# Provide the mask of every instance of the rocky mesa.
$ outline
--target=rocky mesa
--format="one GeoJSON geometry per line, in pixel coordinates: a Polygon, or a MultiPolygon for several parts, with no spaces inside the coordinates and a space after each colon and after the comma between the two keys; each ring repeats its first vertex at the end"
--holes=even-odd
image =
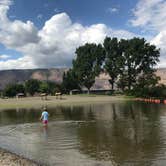
{"type": "MultiPolygon", "coordinates": [[[[61,83],[62,81],[63,73],[69,69],[66,68],[55,68],[51,69],[34,69],[16,70],[4,70],[0,71],[0,89],[3,89],[7,84],[14,83],[22,83],[30,79],[37,79],[43,81],[49,80],[57,83],[61,83]]],[[[109,80],[109,76],[106,74],[104,73],[97,77],[94,86],[91,88],[94,89],[111,89],[111,87],[108,80],[109,80]]],[[[166,84],[166,68],[161,68],[156,70],[156,75],[161,77],[160,83],[166,84]]]]}

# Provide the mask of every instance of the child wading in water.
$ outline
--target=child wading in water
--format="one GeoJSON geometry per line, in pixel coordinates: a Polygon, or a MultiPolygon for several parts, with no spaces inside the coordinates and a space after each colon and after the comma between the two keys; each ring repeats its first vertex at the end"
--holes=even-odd
{"type": "Polygon", "coordinates": [[[42,120],[44,126],[47,126],[48,122],[48,118],[49,114],[48,114],[46,106],[45,108],[44,106],[42,114],[40,118],[40,120],[42,120]]]}

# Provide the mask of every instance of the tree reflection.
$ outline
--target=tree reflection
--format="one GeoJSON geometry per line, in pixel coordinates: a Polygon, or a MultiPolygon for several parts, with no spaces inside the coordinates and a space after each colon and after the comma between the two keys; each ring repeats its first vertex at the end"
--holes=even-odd
{"type": "Polygon", "coordinates": [[[157,111],[152,111],[145,114],[143,110],[146,108],[142,105],[138,105],[133,103],[127,103],[125,104],[112,104],[107,107],[105,106],[100,112],[100,119],[99,116],[99,112],[96,112],[97,108],[95,106],[92,111],[96,118],[96,121],[92,123],[92,122],[80,125],[78,129],[78,136],[80,140],[80,152],[98,160],[111,161],[117,164],[123,164],[131,162],[137,164],[148,165],[157,158],[157,154],[160,154],[162,148],[158,148],[164,146],[164,143],[161,138],[162,136],[160,132],[162,127],[159,120],[159,115],[157,111]],[[110,107],[112,113],[110,117],[110,107]]]}

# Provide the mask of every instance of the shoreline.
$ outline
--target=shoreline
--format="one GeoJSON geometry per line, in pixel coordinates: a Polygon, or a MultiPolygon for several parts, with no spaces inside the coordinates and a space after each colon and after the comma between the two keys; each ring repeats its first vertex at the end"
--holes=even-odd
{"type": "Polygon", "coordinates": [[[42,100],[41,97],[27,97],[16,99],[18,98],[0,99],[0,110],[14,109],[29,108],[40,108],[43,106],[53,107],[58,106],[76,105],[83,104],[99,103],[103,103],[115,101],[126,101],[133,100],[133,98],[124,96],[115,96],[97,95],[64,95],[63,94],[62,99],[58,99],[54,96],[47,96],[47,100],[42,100]]]}
{"type": "Polygon", "coordinates": [[[41,165],[36,162],[31,160],[24,157],[11,152],[2,148],[0,148],[0,165],[7,166],[39,166],[41,165]]]}

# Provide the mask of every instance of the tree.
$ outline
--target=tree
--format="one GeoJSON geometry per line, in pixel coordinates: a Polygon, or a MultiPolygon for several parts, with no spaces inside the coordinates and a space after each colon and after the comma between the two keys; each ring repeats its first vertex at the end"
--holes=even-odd
{"type": "Polygon", "coordinates": [[[35,92],[39,92],[40,83],[42,83],[38,80],[33,79],[29,80],[25,82],[25,86],[26,92],[27,92],[31,95],[33,96],[35,93],[35,92]]]}
{"type": "Polygon", "coordinates": [[[39,86],[39,91],[42,93],[48,93],[49,89],[48,83],[46,82],[41,82],[39,86]]]}
{"type": "MultiPolygon", "coordinates": [[[[144,73],[139,76],[135,85],[133,88],[133,95],[138,96],[142,96],[144,97],[151,96],[155,97],[155,92],[158,97],[158,92],[155,90],[159,89],[159,90],[162,88],[156,88],[160,86],[157,85],[159,80],[160,80],[160,77],[156,76],[157,75],[152,72],[147,72],[149,73],[144,73]]],[[[161,93],[160,90],[159,92],[161,93]]]]}
{"type": "Polygon", "coordinates": [[[63,81],[62,85],[65,92],[65,93],[69,93],[71,90],[76,89],[80,89],[79,83],[76,75],[74,71],[75,70],[69,69],[70,70],[65,73],[64,71],[63,77],[63,81]]]}
{"type": "Polygon", "coordinates": [[[114,84],[118,76],[121,72],[122,69],[123,71],[123,59],[121,50],[119,46],[119,43],[117,38],[112,38],[112,39],[108,37],[106,37],[104,41],[104,47],[106,56],[105,61],[105,65],[104,67],[108,73],[110,77],[111,77],[109,81],[112,86],[112,91],[114,88],[114,84]]]}
{"type": "Polygon", "coordinates": [[[84,86],[88,89],[88,94],[90,90],[95,81],[95,77],[99,75],[101,70],[101,67],[103,63],[105,57],[104,53],[104,49],[103,49],[102,45],[90,44],[85,44],[85,45],[80,47],[76,49],[76,58],[73,62],[73,69],[77,77],[80,84],[84,86]]]}
{"type": "Polygon", "coordinates": [[[137,79],[140,74],[148,73],[152,72],[153,74],[154,70],[155,72],[154,67],[159,60],[159,56],[160,54],[159,49],[155,48],[157,47],[146,42],[144,38],[140,39],[141,38],[132,38],[134,39],[126,40],[122,39],[120,42],[120,46],[123,51],[122,55],[124,59],[125,64],[124,72],[128,73],[127,74],[127,84],[129,91],[136,83],[137,79]]]}
{"type": "Polygon", "coordinates": [[[54,82],[48,81],[47,80],[48,89],[48,93],[52,95],[55,95],[56,90],[57,91],[61,91],[62,89],[62,85],[54,82]]]}
{"type": "Polygon", "coordinates": [[[137,80],[136,86],[133,88],[140,88],[138,89],[144,88],[148,88],[156,86],[158,82],[160,79],[160,77],[156,76],[157,75],[152,72],[148,72],[150,73],[144,73],[139,76],[137,80]]]}
{"type": "Polygon", "coordinates": [[[23,85],[21,84],[10,84],[6,86],[3,92],[4,97],[5,96],[12,97],[16,96],[17,93],[25,93],[25,89],[23,85]]]}
{"type": "Polygon", "coordinates": [[[124,73],[120,75],[117,82],[117,87],[121,89],[123,92],[127,86],[127,75],[124,73]]]}
{"type": "Polygon", "coordinates": [[[39,88],[39,90],[40,92],[49,94],[54,95],[56,91],[61,91],[61,85],[54,82],[48,81],[47,82],[45,81],[43,82],[41,82],[39,88]]]}

